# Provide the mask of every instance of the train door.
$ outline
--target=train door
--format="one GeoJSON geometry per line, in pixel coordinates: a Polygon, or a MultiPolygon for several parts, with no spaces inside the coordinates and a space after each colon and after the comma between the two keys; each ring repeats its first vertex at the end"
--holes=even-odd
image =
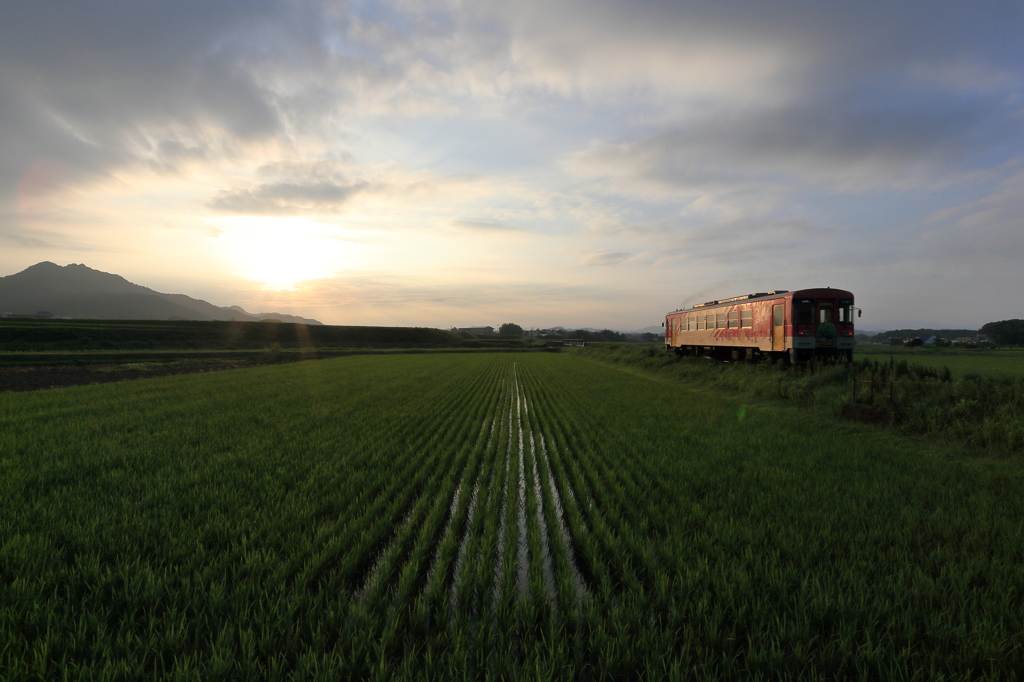
{"type": "Polygon", "coordinates": [[[819,301],[819,317],[816,332],[816,343],[818,347],[834,347],[837,335],[837,331],[834,321],[834,303],[831,301],[819,301]]]}
{"type": "Polygon", "coordinates": [[[773,305],[773,312],[772,337],[772,351],[785,351],[785,335],[784,305],[773,305]]]}

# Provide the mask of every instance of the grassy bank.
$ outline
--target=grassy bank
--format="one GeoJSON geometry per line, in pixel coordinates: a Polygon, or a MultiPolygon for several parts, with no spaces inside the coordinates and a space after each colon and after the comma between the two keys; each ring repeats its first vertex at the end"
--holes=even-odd
{"type": "Polygon", "coordinates": [[[965,446],[997,456],[1024,452],[1024,379],[1013,376],[989,376],[951,371],[948,367],[925,366],[890,357],[863,358],[851,363],[795,370],[769,364],[718,363],[702,358],[680,358],[656,345],[639,347],[610,344],[594,346],[571,351],[585,358],[632,367],[700,387],[720,389],[751,400],[783,400],[848,418],[888,425],[907,433],[931,434],[954,438],[965,446]],[[855,383],[858,396],[854,401],[855,383]]]}

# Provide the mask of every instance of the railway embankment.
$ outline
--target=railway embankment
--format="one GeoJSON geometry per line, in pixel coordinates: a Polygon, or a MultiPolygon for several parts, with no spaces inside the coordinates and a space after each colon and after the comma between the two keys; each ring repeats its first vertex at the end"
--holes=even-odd
{"type": "Polygon", "coordinates": [[[657,345],[633,346],[606,344],[571,350],[580,357],[624,367],[709,390],[719,390],[753,401],[785,401],[813,410],[915,434],[929,434],[955,440],[966,448],[990,456],[1024,455],[1024,378],[1013,375],[955,373],[946,367],[926,366],[893,359],[857,358],[851,363],[828,364],[792,370],[780,363],[724,363],[703,358],[679,357],[657,345]]]}

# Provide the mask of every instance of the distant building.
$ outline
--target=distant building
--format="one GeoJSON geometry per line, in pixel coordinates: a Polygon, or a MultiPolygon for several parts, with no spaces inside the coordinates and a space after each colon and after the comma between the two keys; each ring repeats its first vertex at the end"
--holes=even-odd
{"type": "Polygon", "coordinates": [[[987,335],[977,335],[972,337],[959,337],[952,340],[952,343],[962,345],[979,345],[988,343],[989,340],[987,335]]]}

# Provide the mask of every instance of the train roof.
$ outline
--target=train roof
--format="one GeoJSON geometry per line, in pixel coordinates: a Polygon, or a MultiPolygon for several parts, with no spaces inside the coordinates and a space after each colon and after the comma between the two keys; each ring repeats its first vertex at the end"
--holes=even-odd
{"type": "Polygon", "coordinates": [[[848,291],[826,287],[791,291],[787,290],[775,290],[738,296],[695,304],[688,308],[680,308],[670,312],[669,314],[674,313],[714,308],[722,306],[732,305],[754,299],[765,299],[780,298],[803,297],[818,298],[826,296],[840,296],[853,298],[853,294],[848,291]]]}

